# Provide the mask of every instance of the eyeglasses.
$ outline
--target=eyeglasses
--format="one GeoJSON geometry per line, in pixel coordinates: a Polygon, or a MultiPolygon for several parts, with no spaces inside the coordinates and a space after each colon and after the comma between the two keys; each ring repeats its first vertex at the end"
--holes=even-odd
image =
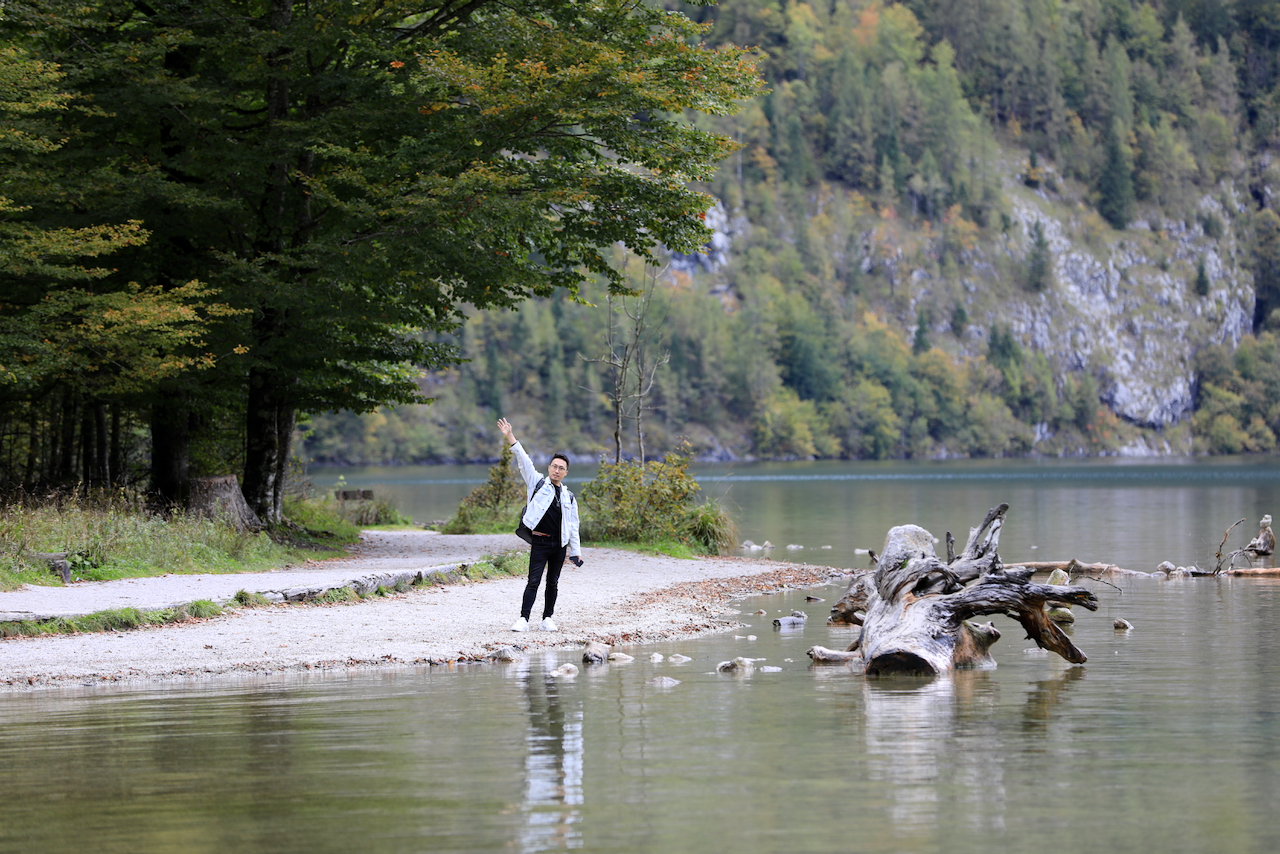
{"type": "Polygon", "coordinates": [[[552,470],[567,471],[567,466],[557,463],[549,466],[549,469],[552,470]]]}

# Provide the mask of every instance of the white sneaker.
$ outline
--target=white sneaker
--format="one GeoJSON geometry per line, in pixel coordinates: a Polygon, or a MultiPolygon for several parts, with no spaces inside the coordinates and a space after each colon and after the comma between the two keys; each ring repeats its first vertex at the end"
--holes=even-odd
{"type": "Polygon", "coordinates": [[[551,618],[548,617],[543,619],[540,626],[541,630],[549,632],[557,631],[557,626],[551,618]]]}
{"type": "Polygon", "coordinates": [[[527,619],[523,617],[521,617],[512,625],[511,630],[517,632],[527,632],[529,629],[529,623],[527,619]]]}

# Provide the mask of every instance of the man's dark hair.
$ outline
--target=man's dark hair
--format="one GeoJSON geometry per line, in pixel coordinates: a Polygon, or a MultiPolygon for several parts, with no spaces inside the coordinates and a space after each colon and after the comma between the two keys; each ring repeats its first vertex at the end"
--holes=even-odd
{"type": "Polygon", "coordinates": [[[570,463],[569,458],[565,454],[561,453],[555,453],[551,458],[552,461],[559,459],[563,460],[567,468],[570,463]]]}

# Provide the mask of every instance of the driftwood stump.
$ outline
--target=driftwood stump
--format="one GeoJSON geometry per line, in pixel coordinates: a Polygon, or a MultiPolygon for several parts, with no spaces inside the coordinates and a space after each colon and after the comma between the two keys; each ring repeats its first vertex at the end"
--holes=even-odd
{"type": "Polygon", "coordinates": [[[809,652],[814,661],[860,661],[853,650],[859,650],[862,671],[874,675],[901,673],[939,675],[957,667],[994,666],[988,650],[1000,636],[994,625],[969,622],[979,615],[1004,614],[1020,622],[1030,640],[1074,663],[1083,663],[1087,658],[1046,614],[1046,605],[1077,605],[1095,611],[1099,604],[1092,593],[1080,587],[1032,584],[1030,570],[1005,570],[997,553],[998,539],[1008,504],[992,509],[978,527],[971,529],[964,552],[955,557],[951,535],[947,534],[948,560],[944,563],[934,552],[932,534],[913,524],[890,529],[874,571],[854,578],[845,596],[832,610],[832,624],[862,624],[862,636],[844,653],[816,647],[809,652]]]}
{"type": "Polygon", "coordinates": [[[239,486],[235,474],[209,477],[191,478],[189,487],[188,508],[193,514],[208,518],[225,520],[239,531],[259,531],[265,526],[248,505],[239,486]]]}

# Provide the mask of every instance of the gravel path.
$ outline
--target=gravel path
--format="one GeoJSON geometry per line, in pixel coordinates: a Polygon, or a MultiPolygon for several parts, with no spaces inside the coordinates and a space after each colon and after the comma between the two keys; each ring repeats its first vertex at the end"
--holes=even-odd
{"type": "MultiPolygon", "coordinates": [[[[713,558],[687,560],[602,549],[585,549],[582,569],[565,563],[556,617],[560,632],[511,633],[525,581],[518,577],[415,588],[389,597],[338,605],[282,605],[230,610],[221,617],[135,631],[0,640],[0,691],[29,690],[53,686],[211,678],[219,675],[435,664],[482,658],[505,645],[519,649],[574,648],[592,640],[613,644],[681,639],[737,627],[732,602],[750,594],[824,583],[847,574],[846,570],[757,559],[713,558]]],[[[266,593],[311,586],[335,586],[388,573],[452,567],[524,545],[512,535],[449,536],[426,532],[367,532],[355,556],[269,572],[228,575],[180,575],[55,587],[27,587],[0,595],[0,620],[20,619],[22,615],[80,614],[128,606],[150,611],[203,598],[223,603],[241,590],[266,593]]]]}

